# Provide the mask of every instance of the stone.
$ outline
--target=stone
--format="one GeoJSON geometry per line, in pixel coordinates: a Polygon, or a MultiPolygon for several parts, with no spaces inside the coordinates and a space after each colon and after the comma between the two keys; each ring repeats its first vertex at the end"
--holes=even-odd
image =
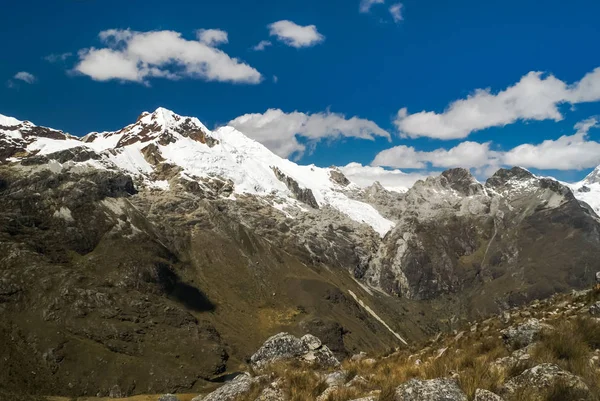
{"type": "Polygon", "coordinates": [[[165,395],[161,395],[158,399],[158,401],[179,401],[177,396],[176,396],[172,394],[163,394],[165,395]]]}
{"type": "Polygon", "coordinates": [[[581,378],[561,369],[555,364],[545,363],[526,370],[521,374],[507,381],[502,388],[502,393],[508,395],[513,394],[518,390],[522,388],[528,388],[535,387],[539,389],[549,388],[558,381],[565,383],[568,387],[585,392],[589,392],[588,388],[581,378]]]}
{"type": "Polygon", "coordinates": [[[363,377],[359,375],[357,375],[345,384],[346,387],[367,386],[369,382],[363,377]]]}
{"type": "Polygon", "coordinates": [[[316,337],[310,334],[305,334],[301,339],[308,347],[311,350],[316,350],[320,348],[322,344],[320,340],[316,337]]]}
{"type": "Polygon", "coordinates": [[[530,344],[536,340],[542,330],[546,328],[550,329],[552,327],[542,323],[538,319],[532,318],[521,324],[510,327],[501,331],[501,333],[505,343],[510,347],[514,349],[520,349],[530,344]]]}
{"type": "Polygon", "coordinates": [[[202,398],[195,397],[192,401],[233,401],[242,395],[250,391],[255,383],[257,383],[262,379],[259,377],[251,377],[248,373],[244,373],[235,377],[234,379],[202,398]]]}
{"type": "Polygon", "coordinates": [[[342,370],[338,370],[340,371],[335,371],[326,375],[324,378],[324,380],[328,387],[337,386],[341,386],[345,384],[347,376],[347,372],[342,370]]]}
{"type": "Polygon", "coordinates": [[[474,401],[504,401],[503,398],[488,390],[482,389],[477,389],[475,393],[475,396],[474,401]]]}
{"type": "Polygon", "coordinates": [[[369,366],[373,366],[374,365],[377,363],[377,360],[373,358],[367,358],[363,360],[362,359],[362,364],[369,366]]]}
{"type": "Polygon", "coordinates": [[[356,362],[361,361],[361,360],[366,358],[367,354],[368,353],[364,352],[361,351],[360,353],[352,355],[352,356],[350,359],[351,361],[356,362]]]}
{"type": "Polygon", "coordinates": [[[380,399],[377,396],[373,395],[374,396],[369,396],[358,398],[360,399],[354,399],[349,401],[377,401],[380,399]]]}
{"type": "Polygon", "coordinates": [[[597,317],[600,317],[600,301],[599,301],[594,304],[590,306],[589,311],[590,315],[597,317]]]}
{"type": "Polygon", "coordinates": [[[338,386],[331,386],[333,387],[329,387],[322,392],[316,399],[316,401],[326,401],[332,396],[336,393],[340,391],[340,387],[338,386]]]}
{"type": "Polygon", "coordinates": [[[266,387],[262,391],[260,395],[254,401],[287,401],[288,397],[284,390],[285,390],[285,382],[282,378],[278,378],[278,379],[271,383],[266,387]]]}
{"type": "Polygon", "coordinates": [[[288,333],[279,333],[269,338],[263,345],[251,358],[251,364],[254,368],[259,370],[272,363],[278,361],[295,359],[319,367],[338,367],[340,363],[327,346],[323,345],[319,339],[311,335],[306,335],[301,338],[298,338],[288,333]]]}
{"type": "Polygon", "coordinates": [[[448,378],[436,378],[438,379],[424,380],[412,379],[396,388],[395,397],[395,401],[467,401],[467,397],[457,384],[456,380],[448,378]]]}
{"type": "Polygon", "coordinates": [[[109,391],[109,398],[119,398],[123,397],[124,394],[122,392],[119,386],[118,385],[114,385],[109,391]]]}

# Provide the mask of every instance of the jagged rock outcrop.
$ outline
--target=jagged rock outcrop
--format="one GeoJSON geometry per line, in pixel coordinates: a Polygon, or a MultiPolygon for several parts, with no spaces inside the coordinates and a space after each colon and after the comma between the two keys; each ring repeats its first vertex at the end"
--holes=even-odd
{"type": "Polygon", "coordinates": [[[295,360],[319,367],[334,367],[339,365],[340,363],[327,346],[322,344],[318,338],[309,334],[299,338],[287,333],[279,333],[269,338],[257,352],[253,354],[250,360],[252,365],[255,369],[261,369],[275,362],[290,360],[295,360]]]}
{"type": "Polygon", "coordinates": [[[504,401],[503,398],[488,390],[482,389],[477,389],[475,393],[475,396],[474,401],[504,401]]]}
{"type": "Polygon", "coordinates": [[[330,179],[334,182],[344,187],[345,187],[351,184],[351,183],[343,173],[338,169],[334,166],[330,168],[330,179]]]}
{"type": "Polygon", "coordinates": [[[483,185],[465,169],[453,169],[419,182],[405,193],[390,192],[378,183],[362,190],[336,169],[297,165],[274,154],[229,126],[211,132],[197,120],[159,109],[117,132],[92,133],[81,140],[58,131],[2,117],[0,140],[0,308],[5,318],[0,324],[0,339],[9,345],[10,362],[0,375],[25,378],[21,385],[43,395],[65,390],[62,395],[107,394],[116,384],[122,395],[192,389],[224,371],[230,353],[235,361],[247,359],[266,337],[283,330],[296,334],[316,333],[327,347],[305,338],[295,358],[334,365],[331,352],[340,357],[359,350],[376,351],[400,345],[392,330],[417,339],[426,333],[455,329],[461,322],[563,291],[587,286],[595,279],[589,270],[600,256],[600,222],[594,211],[577,200],[569,188],[554,180],[536,177],[523,169],[500,170],[483,185]],[[101,369],[94,360],[121,367],[115,370],[101,369]],[[91,355],[75,365],[72,355],[91,355]],[[170,337],[168,347],[158,340],[170,337]]]}
{"type": "Polygon", "coordinates": [[[395,394],[395,401],[467,401],[467,397],[458,385],[454,379],[446,378],[436,378],[438,379],[424,380],[412,379],[397,388],[395,394]]]}
{"type": "Polygon", "coordinates": [[[318,209],[319,205],[317,202],[311,189],[305,188],[300,188],[298,182],[292,178],[286,175],[277,167],[273,167],[273,171],[277,178],[284,183],[294,196],[297,200],[308,205],[313,208],[318,209]]]}
{"type": "Polygon", "coordinates": [[[510,327],[501,331],[502,336],[506,344],[513,349],[520,349],[533,343],[540,335],[543,329],[549,330],[551,327],[542,323],[538,319],[532,318],[518,325],[510,327]]]}
{"type": "Polygon", "coordinates": [[[579,377],[568,372],[553,364],[545,363],[526,370],[518,376],[506,382],[502,388],[502,393],[507,395],[512,394],[522,388],[527,388],[546,389],[559,382],[569,388],[585,393],[589,394],[589,390],[586,384],[579,377]]]}
{"type": "Polygon", "coordinates": [[[249,392],[254,384],[259,382],[264,378],[258,377],[253,377],[248,374],[240,374],[231,381],[205,396],[199,396],[192,399],[192,401],[235,401],[240,396],[249,392]]]}

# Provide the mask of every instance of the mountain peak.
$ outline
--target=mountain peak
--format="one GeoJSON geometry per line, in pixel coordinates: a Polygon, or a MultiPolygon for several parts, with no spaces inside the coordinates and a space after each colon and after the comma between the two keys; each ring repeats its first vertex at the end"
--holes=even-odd
{"type": "Polygon", "coordinates": [[[7,116],[0,114],[0,126],[5,127],[10,127],[19,125],[23,123],[23,122],[15,118],[7,116]]]}
{"type": "Polygon", "coordinates": [[[600,182],[600,166],[597,166],[591,173],[586,176],[582,182],[585,185],[595,184],[599,184],[600,182]]]}
{"type": "Polygon", "coordinates": [[[504,185],[510,181],[524,181],[529,180],[536,177],[530,172],[526,169],[521,167],[516,166],[509,169],[500,168],[495,174],[486,181],[486,185],[494,187],[499,187],[504,185]]]}

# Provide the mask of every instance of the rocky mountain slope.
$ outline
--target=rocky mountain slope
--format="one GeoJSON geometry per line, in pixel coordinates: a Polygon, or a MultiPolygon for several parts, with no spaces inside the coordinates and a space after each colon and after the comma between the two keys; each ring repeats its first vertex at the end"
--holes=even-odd
{"type": "Polygon", "coordinates": [[[243,365],[265,338],[284,330],[294,335],[315,334],[340,358],[358,350],[369,352],[406,345],[474,319],[559,292],[590,285],[600,259],[600,222],[592,208],[577,198],[583,193],[551,179],[536,177],[522,169],[500,170],[483,185],[461,168],[419,182],[405,193],[391,192],[376,184],[366,190],[350,182],[338,169],[301,166],[277,156],[229,126],[211,131],[196,119],[159,109],[141,115],[136,122],[116,132],[91,133],[80,138],[1,115],[0,121],[0,336],[9,347],[2,351],[7,368],[0,372],[0,384],[10,391],[26,388],[31,394],[82,395],[108,395],[117,387],[121,395],[198,390],[243,365]]]}

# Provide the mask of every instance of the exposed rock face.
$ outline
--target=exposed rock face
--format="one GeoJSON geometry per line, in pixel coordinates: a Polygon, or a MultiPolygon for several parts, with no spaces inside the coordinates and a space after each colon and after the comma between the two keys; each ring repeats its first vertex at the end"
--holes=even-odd
{"type": "Polygon", "coordinates": [[[254,368],[260,369],[274,362],[293,359],[320,367],[334,367],[340,364],[333,354],[326,345],[323,345],[319,339],[309,334],[299,338],[287,333],[280,333],[268,339],[263,345],[251,358],[251,363],[254,368]]]}
{"type": "Polygon", "coordinates": [[[250,391],[252,385],[262,380],[262,377],[252,377],[247,374],[239,375],[230,382],[222,386],[213,392],[204,397],[200,396],[193,399],[192,401],[235,401],[240,396],[250,391]]]}
{"type": "Polygon", "coordinates": [[[176,395],[170,394],[164,394],[166,395],[161,395],[158,399],[158,401],[179,401],[176,395]]]}
{"type": "Polygon", "coordinates": [[[553,180],[538,178],[520,167],[509,170],[500,170],[482,186],[464,169],[447,170],[440,176],[418,182],[394,204],[398,210],[396,226],[385,238],[362,277],[365,281],[390,293],[413,299],[432,299],[444,294],[459,294],[471,289],[481,289],[471,294],[473,306],[480,310],[517,305],[528,300],[546,297],[555,290],[543,284],[541,277],[556,276],[567,277],[567,269],[579,270],[565,285],[576,288],[589,285],[591,277],[581,270],[581,265],[574,258],[585,264],[591,253],[600,256],[597,252],[600,235],[597,217],[575,199],[569,188],[553,180]],[[540,255],[538,249],[556,249],[560,247],[563,251],[540,255]],[[566,241],[574,253],[565,254],[566,241]],[[504,291],[518,286],[522,288],[519,292],[504,291]],[[574,235],[580,239],[576,242],[570,242],[574,235]],[[490,285],[495,281],[504,284],[490,285]]]}
{"type": "Polygon", "coordinates": [[[11,346],[0,355],[11,360],[0,376],[0,383],[10,375],[27,378],[22,386],[44,395],[64,391],[66,396],[101,393],[106,396],[116,383],[122,394],[188,390],[224,370],[230,352],[240,361],[248,357],[265,338],[283,330],[296,334],[314,333],[329,347],[317,346],[316,339],[301,339],[300,354],[291,358],[334,365],[330,352],[343,357],[349,350],[377,351],[398,345],[397,339],[348,295],[350,289],[399,333],[419,338],[426,331],[445,329],[471,314],[495,312],[526,301],[590,284],[595,278],[587,271],[600,257],[599,217],[576,200],[568,188],[555,181],[536,177],[522,169],[501,170],[483,185],[463,169],[454,169],[419,182],[406,193],[390,192],[377,183],[363,191],[335,169],[287,169],[294,163],[279,160],[259,144],[232,130],[211,132],[199,122],[160,109],[117,132],[93,133],[82,139],[24,122],[0,126],[0,313],[0,340],[11,346]],[[116,370],[100,369],[96,361],[122,367],[116,370]],[[73,355],[91,355],[75,365],[73,355]],[[201,155],[209,155],[197,169],[201,155]],[[260,161],[263,165],[246,176],[260,161]],[[308,177],[319,179],[314,187],[308,177]],[[140,372],[137,366],[153,366],[140,372]]]}
{"type": "Polygon", "coordinates": [[[412,379],[398,387],[395,394],[395,401],[467,401],[467,397],[462,391],[454,379],[442,378],[425,380],[412,379]]]}
{"type": "Polygon", "coordinates": [[[334,182],[342,186],[347,186],[351,183],[343,173],[338,169],[334,167],[331,167],[331,169],[329,173],[330,175],[330,179],[334,182]]]}
{"type": "Polygon", "coordinates": [[[579,377],[563,370],[555,364],[541,364],[525,371],[520,375],[508,381],[502,388],[503,393],[508,394],[512,394],[521,388],[533,388],[544,389],[548,388],[559,381],[571,388],[584,392],[589,392],[588,388],[579,377]]]}
{"type": "Polygon", "coordinates": [[[306,188],[300,188],[300,187],[297,181],[281,172],[277,167],[273,167],[273,171],[278,179],[284,183],[292,193],[297,200],[306,204],[313,208],[318,209],[319,206],[311,190],[306,188]]]}
{"type": "Polygon", "coordinates": [[[501,331],[505,343],[514,349],[519,349],[529,345],[534,342],[544,328],[547,329],[551,328],[546,325],[542,324],[538,319],[532,318],[525,322],[516,326],[512,326],[507,329],[501,331]]]}
{"type": "Polygon", "coordinates": [[[490,391],[483,389],[477,389],[475,393],[475,396],[474,401],[504,401],[503,398],[490,391]]]}

